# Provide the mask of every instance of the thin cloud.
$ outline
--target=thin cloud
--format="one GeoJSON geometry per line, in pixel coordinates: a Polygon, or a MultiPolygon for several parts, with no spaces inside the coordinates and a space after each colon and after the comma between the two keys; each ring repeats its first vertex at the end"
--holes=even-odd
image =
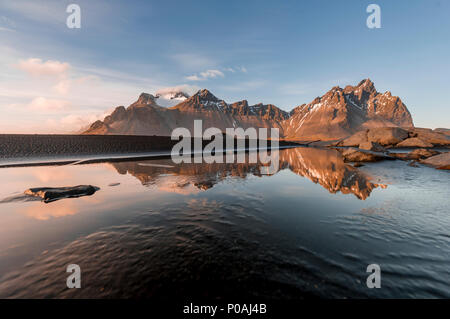
{"type": "Polygon", "coordinates": [[[31,58],[26,60],[20,60],[17,66],[20,69],[34,76],[65,76],[70,67],[70,64],[66,62],[54,61],[52,60],[44,61],[38,58],[31,58]]]}
{"type": "Polygon", "coordinates": [[[86,128],[91,124],[98,120],[104,120],[105,117],[113,112],[114,108],[111,108],[101,113],[96,112],[92,112],[84,114],[71,114],[67,115],[60,119],[58,124],[60,128],[64,127],[66,130],[74,132],[82,130],[86,128]]]}
{"type": "Polygon", "coordinates": [[[5,27],[1,27],[0,25],[0,31],[11,32],[15,32],[15,30],[13,29],[7,28],[5,27]]]}
{"type": "Polygon", "coordinates": [[[31,101],[28,105],[28,108],[32,110],[38,111],[53,112],[57,112],[62,111],[69,108],[70,106],[70,102],[63,100],[52,99],[48,99],[44,97],[37,97],[31,101]]]}
{"type": "Polygon", "coordinates": [[[235,73],[236,71],[232,68],[225,68],[224,70],[228,72],[230,72],[235,73]]]}
{"type": "Polygon", "coordinates": [[[184,68],[193,70],[205,68],[213,66],[217,63],[208,57],[199,54],[183,53],[181,54],[176,54],[171,56],[172,59],[179,64],[184,68]]]}
{"type": "Polygon", "coordinates": [[[190,76],[187,76],[186,79],[192,81],[203,81],[208,79],[212,79],[220,77],[222,78],[226,76],[225,75],[222,71],[214,69],[210,69],[200,73],[199,75],[195,74],[190,76]]]}
{"type": "Polygon", "coordinates": [[[192,76],[187,76],[186,79],[190,81],[201,81],[206,79],[200,77],[196,75],[190,75],[192,76]]]}
{"type": "Polygon", "coordinates": [[[201,72],[200,75],[205,78],[210,78],[223,77],[225,76],[224,73],[218,70],[206,70],[208,71],[201,72]]]}
{"type": "Polygon", "coordinates": [[[215,69],[210,69],[205,71],[198,74],[194,74],[186,77],[187,80],[192,81],[204,81],[208,79],[222,78],[226,77],[225,76],[224,72],[236,73],[237,72],[247,73],[247,69],[244,67],[228,67],[226,68],[222,68],[223,72],[219,70],[215,69]]]}
{"type": "Polygon", "coordinates": [[[15,32],[16,24],[14,21],[9,18],[5,16],[0,16],[0,31],[13,32],[15,32]]]}
{"type": "Polygon", "coordinates": [[[89,75],[87,76],[83,76],[78,78],[74,78],[70,79],[64,76],[53,88],[54,91],[61,95],[67,95],[71,89],[74,84],[78,86],[89,82],[90,86],[94,81],[99,81],[99,78],[96,76],[89,75]]]}
{"type": "Polygon", "coordinates": [[[229,68],[225,68],[224,71],[234,73],[239,72],[246,73],[248,72],[246,68],[244,67],[227,67],[229,68]]]}

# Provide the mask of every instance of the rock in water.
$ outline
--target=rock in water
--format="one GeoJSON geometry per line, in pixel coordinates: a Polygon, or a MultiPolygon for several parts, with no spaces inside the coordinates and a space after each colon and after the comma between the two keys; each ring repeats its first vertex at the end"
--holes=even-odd
{"type": "Polygon", "coordinates": [[[450,170],[450,152],[447,152],[442,154],[433,156],[421,161],[421,163],[427,164],[439,169],[443,169],[450,170]]]}
{"type": "Polygon", "coordinates": [[[408,154],[411,159],[422,159],[427,158],[440,154],[440,152],[433,150],[421,149],[417,149],[412,151],[408,154]]]}
{"type": "Polygon", "coordinates": [[[101,189],[97,187],[90,185],[80,185],[71,187],[50,188],[46,187],[42,188],[31,188],[25,191],[24,193],[31,196],[40,197],[46,203],[52,202],[58,200],[66,198],[73,198],[93,195],[97,191],[101,189]]]}
{"type": "Polygon", "coordinates": [[[418,167],[420,166],[414,161],[410,161],[408,164],[408,166],[417,168],[418,167]]]}
{"type": "Polygon", "coordinates": [[[416,149],[408,153],[396,153],[390,152],[389,155],[402,160],[416,160],[425,159],[436,155],[441,153],[439,152],[434,150],[422,149],[416,149]]]}

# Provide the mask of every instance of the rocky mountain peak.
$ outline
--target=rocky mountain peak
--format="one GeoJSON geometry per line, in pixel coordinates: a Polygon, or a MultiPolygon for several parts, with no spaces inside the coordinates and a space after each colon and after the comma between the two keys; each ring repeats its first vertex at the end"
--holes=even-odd
{"type": "Polygon", "coordinates": [[[330,139],[343,137],[362,128],[368,127],[391,126],[400,126],[409,127],[413,126],[412,118],[407,108],[398,97],[392,96],[389,91],[383,94],[378,93],[373,82],[369,79],[364,79],[355,86],[348,85],[343,89],[336,86],[322,96],[316,98],[309,104],[300,106],[291,111],[291,115],[284,125],[285,134],[287,138],[308,139],[330,139]]]}
{"type": "Polygon", "coordinates": [[[356,86],[366,91],[370,91],[371,92],[376,91],[375,88],[374,83],[368,78],[363,80],[356,86]]]}
{"type": "Polygon", "coordinates": [[[112,113],[104,118],[104,123],[109,125],[110,124],[116,121],[121,121],[126,115],[126,110],[124,106],[119,106],[115,108],[115,109],[112,113]]]}
{"type": "Polygon", "coordinates": [[[247,108],[249,105],[247,100],[243,100],[241,101],[235,102],[232,104],[231,105],[232,108],[240,108],[242,107],[247,108]]]}
{"type": "Polygon", "coordinates": [[[193,97],[198,97],[202,100],[207,101],[213,101],[215,102],[220,100],[210,92],[210,91],[206,89],[202,89],[198,91],[193,97]]]}
{"type": "Polygon", "coordinates": [[[143,105],[154,104],[155,102],[155,97],[151,94],[145,93],[141,93],[138,99],[135,103],[136,104],[143,105]]]}
{"type": "Polygon", "coordinates": [[[173,107],[173,108],[186,111],[193,111],[197,112],[217,110],[222,111],[228,110],[229,106],[225,101],[219,99],[206,89],[202,89],[189,98],[180,103],[173,107]]]}

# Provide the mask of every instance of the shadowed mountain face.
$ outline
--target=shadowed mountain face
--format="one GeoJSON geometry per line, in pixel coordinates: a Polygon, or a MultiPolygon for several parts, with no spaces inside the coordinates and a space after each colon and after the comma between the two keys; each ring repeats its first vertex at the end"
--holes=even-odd
{"type": "Polygon", "coordinates": [[[170,136],[174,129],[180,127],[188,128],[192,133],[194,120],[199,119],[203,120],[203,127],[217,127],[223,131],[227,128],[240,127],[245,129],[250,127],[259,128],[280,128],[280,136],[288,139],[301,140],[330,140],[344,137],[364,128],[387,126],[413,126],[412,118],[407,108],[398,97],[393,97],[389,91],[383,94],[377,92],[372,82],[368,79],[362,81],[356,86],[348,86],[344,88],[335,87],[321,97],[317,97],[312,103],[300,105],[288,113],[271,104],[262,104],[250,105],[244,100],[230,104],[218,98],[206,89],[201,90],[191,97],[184,93],[176,92],[171,92],[172,95],[164,95],[166,101],[182,101],[173,107],[161,107],[162,101],[159,95],[154,96],[143,92],[137,101],[126,108],[122,106],[117,107],[111,115],[105,117],[104,121],[95,121],[84,134],[110,134],[170,136]]]}
{"type": "MultiPolygon", "coordinates": [[[[230,163],[194,164],[184,163],[176,165],[170,160],[112,163],[111,165],[121,174],[129,174],[135,177],[145,186],[153,186],[166,191],[188,194],[206,190],[228,178],[240,178],[244,179],[250,176],[262,176],[260,170],[263,164],[259,163],[248,163],[248,155],[245,163],[230,163]]],[[[331,193],[353,194],[358,198],[363,200],[367,198],[374,188],[381,187],[385,189],[385,185],[372,183],[370,177],[351,165],[345,163],[340,153],[334,150],[326,150],[310,148],[296,148],[279,151],[279,166],[280,170],[288,169],[297,175],[305,177],[327,189],[331,193]]]]}

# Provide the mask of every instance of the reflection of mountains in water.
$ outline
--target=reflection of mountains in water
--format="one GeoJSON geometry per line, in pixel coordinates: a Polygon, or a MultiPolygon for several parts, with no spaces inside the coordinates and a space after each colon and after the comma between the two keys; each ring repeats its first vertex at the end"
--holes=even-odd
{"type": "MultiPolygon", "coordinates": [[[[249,163],[247,153],[245,163],[190,163],[174,164],[170,159],[134,162],[111,163],[120,174],[130,174],[135,177],[145,186],[155,186],[162,190],[183,193],[193,193],[208,189],[228,178],[240,178],[244,179],[248,176],[262,176],[260,169],[264,165],[260,162],[254,163],[249,163]]],[[[352,193],[358,198],[363,200],[367,198],[374,188],[381,187],[385,189],[385,185],[372,183],[370,177],[356,168],[345,163],[340,153],[334,150],[330,150],[298,147],[300,148],[287,149],[279,151],[279,166],[280,170],[288,169],[298,175],[306,177],[315,183],[319,184],[331,193],[335,193],[339,191],[344,194],[352,193]]]]}

